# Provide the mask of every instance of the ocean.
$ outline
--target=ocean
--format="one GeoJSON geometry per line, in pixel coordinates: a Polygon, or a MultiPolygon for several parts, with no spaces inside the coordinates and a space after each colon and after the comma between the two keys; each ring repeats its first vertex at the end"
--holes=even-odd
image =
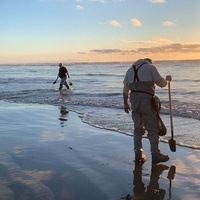
{"type": "MultiPolygon", "coordinates": [[[[126,114],[123,110],[123,98],[122,94],[123,80],[126,72],[132,63],[68,63],[64,64],[67,68],[70,74],[73,85],[73,89],[69,90],[65,89],[59,90],[59,81],[55,84],[53,84],[58,72],[58,64],[16,64],[15,65],[3,64],[0,65],[0,101],[11,103],[16,104],[45,104],[55,106],[59,109],[64,107],[70,111],[78,113],[82,121],[98,128],[116,131],[120,134],[133,135],[133,123],[131,118],[131,114],[126,114]]],[[[200,69],[200,60],[188,60],[186,61],[158,61],[154,63],[158,70],[162,76],[171,75],[172,77],[171,87],[172,103],[174,138],[176,141],[177,145],[184,146],[188,148],[200,149],[200,69]]],[[[161,137],[161,141],[166,142],[170,139],[170,122],[169,107],[168,88],[157,88],[156,95],[160,98],[162,105],[161,116],[167,128],[167,134],[163,137],[161,137]]],[[[2,131],[0,126],[0,132],[2,131]]]]}

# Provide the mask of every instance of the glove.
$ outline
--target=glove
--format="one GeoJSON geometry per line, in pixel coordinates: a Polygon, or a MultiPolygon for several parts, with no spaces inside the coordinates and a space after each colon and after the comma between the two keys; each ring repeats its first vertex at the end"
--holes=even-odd
{"type": "Polygon", "coordinates": [[[167,75],[166,78],[167,81],[171,81],[172,79],[171,75],[167,75]]]}
{"type": "Polygon", "coordinates": [[[52,83],[55,84],[57,82],[55,81],[52,83]]]}

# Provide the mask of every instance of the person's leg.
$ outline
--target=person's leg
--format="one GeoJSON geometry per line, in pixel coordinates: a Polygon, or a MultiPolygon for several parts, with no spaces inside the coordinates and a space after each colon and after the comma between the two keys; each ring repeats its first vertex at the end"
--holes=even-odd
{"type": "Polygon", "coordinates": [[[141,115],[140,113],[132,112],[132,118],[134,122],[134,144],[135,160],[137,162],[142,162],[146,161],[146,158],[143,152],[142,139],[142,137],[145,132],[142,120],[141,115]]]}
{"type": "Polygon", "coordinates": [[[143,113],[143,116],[142,117],[144,122],[145,128],[148,132],[147,136],[150,142],[151,148],[151,153],[152,155],[159,154],[160,154],[159,143],[159,139],[157,123],[157,114],[153,109],[151,113],[143,113]]]}
{"type": "Polygon", "coordinates": [[[139,107],[140,109],[140,98],[138,98],[138,94],[134,94],[134,96],[131,92],[130,98],[132,114],[132,118],[134,123],[134,135],[133,140],[134,138],[134,143],[135,161],[138,162],[142,162],[146,161],[146,158],[144,154],[143,153],[142,139],[143,135],[145,132],[144,125],[142,119],[141,113],[139,107]]]}
{"type": "Polygon", "coordinates": [[[134,138],[135,143],[136,147],[135,151],[137,152],[142,145],[138,142],[141,141],[142,136],[142,132],[143,124],[145,129],[145,130],[149,131],[147,136],[150,142],[152,158],[152,163],[164,162],[170,159],[168,158],[170,157],[161,154],[160,152],[159,145],[158,124],[157,112],[152,108],[151,101],[151,96],[147,94],[139,93],[135,98],[134,95],[132,99],[131,99],[133,114],[135,115],[134,120],[135,126],[135,132],[134,134],[136,138],[134,138]],[[140,115],[136,115],[133,113],[140,113],[140,115]]]}
{"type": "Polygon", "coordinates": [[[68,90],[69,88],[69,84],[68,86],[67,81],[65,81],[64,84],[67,88],[68,90]]]}
{"type": "Polygon", "coordinates": [[[62,77],[64,78],[61,78],[59,90],[61,90],[63,86],[64,82],[65,84],[66,78],[67,77],[62,77]]]}
{"type": "Polygon", "coordinates": [[[151,147],[152,161],[154,163],[165,162],[169,160],[169,157],[160,153],[159,144],[158,126],[158,121],[157,114],[154,110],[150,113],[152,114],[145,113],[147,114],[143,114],[143,119],[145,127],[145,128],[148,132],[148,134],[147,136],[150,142],[151,147]]]}
{"type": "Polygon", "coordinates": [[[134,124],[134,149],[135,153],[138,153],[143,151],[142,141],[142,137],[145,131],[143,127],[143,125],[141,115],[140,113],[132,112],[132,117],[134,124]]]}

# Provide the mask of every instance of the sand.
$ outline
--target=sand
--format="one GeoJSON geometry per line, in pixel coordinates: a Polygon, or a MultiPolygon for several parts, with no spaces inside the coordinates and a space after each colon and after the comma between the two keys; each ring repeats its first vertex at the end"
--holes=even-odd
{"type": "Polygon", "coordinates": [[[170,156],[170,160],[162,164],[152,165],[149,149],[149,141],[143,138],[144,151],[148,160],[143,164],[139,164],[135,165],[134,161],[133,146],[133,138],[114,131],[110,131],[89,126],[81,121],[81,116],[66,109],[67,105],[63,108],[45,105],[19,104],[8,103],[1,101],[0,104],[0,169],[0,200],[23,200],[27,199],[42,200],[103,200],[138,199],[156,199],[193,200],[200,199],[200,151],[177,146],[177,150],[175,153],[170,151],[168,143],[160,143],[161,152],[170,156]]]}

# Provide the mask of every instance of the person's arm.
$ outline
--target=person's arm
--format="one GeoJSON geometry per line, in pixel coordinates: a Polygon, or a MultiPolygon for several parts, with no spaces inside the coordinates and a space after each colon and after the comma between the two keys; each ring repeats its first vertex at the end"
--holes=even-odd
{"type": "Polygon", "coordinates": [[[157,69],[154,65],[150,65],[152,66],[151,71],[152,69],[152,74],[153,80],[157,86],[161,87],[162,88],[166,86],[167,84],[166,78],[165,80],[160,74],[157,69]]]}
{"type": "Polygon", "coordinates": [[[55,81],[52,83],[55,84],[56,83],[59,77],[59,72],[55,81]]]}
{"type": "Polygon", "coordinates": [[[66,73],[68,77],[69,78],[70,78],[69,74],[67,69],[66,68],[66,73]]]}
{"type": "Polygon", "coordinates": [[[167,83],[165,79],[164,78],[160,78],[159,80],[155,82],[156,85],[162,88],[166,86],[167,83]]]}
{"type": "Polygon", "coordinates": [[[124,107],[124,111],[127,113],[129,113],[130,109],[130,107],[128,103],[129,95],[129,86],[126,84],[124,84],[123,93],[124,107]]]}
{"type": "Polygon", "coordinates": [[[154,83],[157,83],[155,84],[162,88],[163,86],[164,88],[167,84],[167,81],[171,81],[172,79],[171,75],[167,75],[166,78],[167,79],[162,78],[154,83]]]}

